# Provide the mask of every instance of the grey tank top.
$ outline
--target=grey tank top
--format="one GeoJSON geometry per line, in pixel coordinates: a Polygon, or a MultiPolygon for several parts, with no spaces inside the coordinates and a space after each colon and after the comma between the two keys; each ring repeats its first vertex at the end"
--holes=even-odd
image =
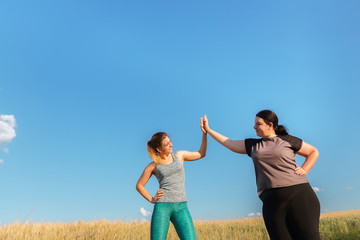
{"type": "Polygon", "coordinates": [[[164,196],[156,202],[186,202],[187,200],[185,190],[185,173],[183,165],[179,159],[172,153],[173,158],[173,162],[169,164],[163,165],[156,165],[156,176],[159,182],[160,186],[163,190],[164,196]]]}

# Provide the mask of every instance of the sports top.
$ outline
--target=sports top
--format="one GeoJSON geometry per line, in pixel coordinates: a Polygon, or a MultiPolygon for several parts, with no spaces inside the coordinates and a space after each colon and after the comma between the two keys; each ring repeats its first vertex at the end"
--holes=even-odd
{"type": "Polygon", "coordinates": [[[258,194],[267,189],[290,186],[309,182],[304,175],[299,175],[295,173],[296,163],[296,152],[300,150],[303,141],[296,137],[289,135],[281,135],[270,138],[252,139],[245,139],[245,145],[247,154],[252,158],[254,164],[258,194]]]}
{"type": "Polygon", "coordinates": [[[156,176],[159,182],[160,186],[163,190],[164,196],[156,202],[186,202],[187,200],[185,190],[185,173],[183,165],[179,159],[172,153],[173,158],[173,162],[169,164],[163,165],[156,165],[156,176]]]}

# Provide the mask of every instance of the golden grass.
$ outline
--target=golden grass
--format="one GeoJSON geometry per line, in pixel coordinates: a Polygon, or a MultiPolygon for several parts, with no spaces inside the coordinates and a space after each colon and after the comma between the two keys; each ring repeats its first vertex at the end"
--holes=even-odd
{"type": "MultiPolygon", "coordinates": [[[[108,240],[116,239],[127,240],[150,239],[150,222],[128,222],[100,220],[87,222],[81,221],[70,223],[59,223],[61,222],[49,223],[44,222],[38,223],[33,222],[23,223],[16,223],[0,226],[0,240],[83,240],[108,240]]],[[[239,239],[246,240],[269,239],[263,222],[262,218],[253,218],[251,219],[244,219],[222,220],[200,221],[198,220],[194,222],[198,240],[215,240],[228,239],[235,240],[239,239]]],[[[360,210],[327,213],[321,214],[320,227],[321,239],[328,240],[343,240],[360,239],[360,210]]],[[[167,240],[179,239],[172,225],[171,225],[167,240]]]]}
{"type": "Polygon", "coordinates": [[[356,216],[360,217],[360,209],[356,210],[354,210],[342,211],[336,212],[322,213],[320,217],[321,218],[338,217],[343,217],[356,216]]]}
{"type": "Polygon", "coordinates": [[[356,240],[360,239],[360,210],[353,210],[351,211],[347,211],[327,213],[322,214],[320,220],[320,233],[322,239],[331,240],[356,240]]]}

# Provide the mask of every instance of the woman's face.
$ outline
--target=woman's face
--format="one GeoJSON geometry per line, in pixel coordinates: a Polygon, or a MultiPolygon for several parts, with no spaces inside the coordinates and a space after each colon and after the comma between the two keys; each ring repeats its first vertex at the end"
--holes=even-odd
{"type": "Polygon", "coordinates": [[[159,152],[164,155],[168,155],[172,153],[172,148],[173,146],[171,141],[169,137],[168,136],[164,138],[161,143],[161,149],[159,149],[159,152]]]}
{"type": "Polygon", "coordinates": [[[272,126],[272,125],[267,124],[262,118],[258,117],[255,118],[255,123],[254,128],[256,132],[257,136],[261,137],[265,137],[269,136],[272,132],[273,131],[272,126]]]}

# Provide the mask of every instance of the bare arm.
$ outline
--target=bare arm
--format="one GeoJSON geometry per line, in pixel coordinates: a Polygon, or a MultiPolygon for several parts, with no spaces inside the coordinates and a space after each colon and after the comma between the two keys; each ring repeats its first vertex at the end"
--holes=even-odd
{"type": "Polygon", "coordinates": [[[313,167],[319,156],[319,153],[317,149],[313,146],[305,142],[303,142],[301,149],[296,153],[298,154],[305,157],[306,158],[302,167],[297,167],[294,172],[300,175],[306,175],[313,167]]]}
{"type": "Polygon", "coordinates": [[[195,151],[193,152],[182,150],[175,153],[178,158],[183,162],[184,161],[194,161],[202,158],[206,156],[207,146],[207,133],[204,128],[203,124],[203,120],[201,117],[200,122],[200,127],[202,131],[203,132],[201,145],[199,151],[195,151]]]}
{"type": "Polygon", "coordinates": [[[215,140],[230,150],[234,152],[242,154],[246,154],[245,141],[243,140],[232,140],[229,138],[213,130],[209,127],[208,120],[206,115],[204,115],[204,128],[209,135],[215,140]]]}
{"type": "Polygon", "coordinates": [[[175,154],[182,162],[185,161],[193,161],[198,160],[206,156],[207,146],[207,134],[203,134],[202,138],[202,142],[199,151],[194,151],[194,152],[182,150],[176,152],[175,154]]]}
{"type": "Polygon", "coordinates": [[[158,199],[159,199],[163,196],[163,192],[162,189],[159,189],[156,194],[155,197],[152,197],[145,188],[145,186],[148,181],[154,172],[156,167],[156,163],[152,162],[145,168],[136,185],[136,190],[147,200],[152,203],[156,203],[158,199]]]}

